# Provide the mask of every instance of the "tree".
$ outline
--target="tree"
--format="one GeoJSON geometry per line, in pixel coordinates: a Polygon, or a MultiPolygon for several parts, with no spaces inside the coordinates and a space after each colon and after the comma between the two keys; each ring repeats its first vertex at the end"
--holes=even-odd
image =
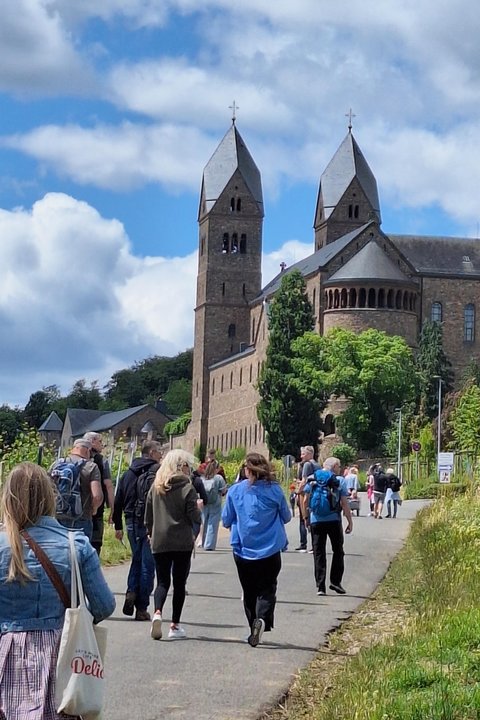
{"type": "Polygon", "coordinates": [[[477,455],[480,451],[480,426],[479,422],[480,414],[480,388],[475,384],[471,383],[461,393],[454,408],[451,413],[449,421],[449,427],[453,440],[452,445],[454,449],[472,451],[477,455]]]}
{"type": "Polygon", "coordinates": [[[14,441],[17,435],[21,430],[24,422],[23,413],[18,407],[14,408],[4,404],[5,405],[0,406],[0,443],[4,445],[11,445],[14,441]]]}
{"type": "Polygon", "coordinates": [[[99,409],[102,398],[97,381],[91,382],[89,387],[88,387],[85,379],[79,379],[74,384],[71,391],[65,398],[66,406],[70,408],[78,408],[95,410],[99,409]]]}
{"type": "Polygon", "coordinates": [[[310,388],[298,383],[292,365],[292,341],[313,329],[314,324],[312,306],[307,296],[305,281],[300,272],[294,271],[283,276],[279,290],[268,308],[269,340],[265,362],[261,371],[258,386],[260,400],[257,406],[257,415],[266,432],[266,441],[271,454],[278,458],[288,454],[297,456],[301,445],[317,446],[320,428],[320,413],[323,398],[311,392],[310,388]]]}
{"type": "Polygon", "coordinates": [[[190,411],[192,403],[192,382],[184,378],[181,378],[170,383],[167,392],[164,394],[163,399],[167,405],[167,410],[170,415],[180,416],[190,411]]]}
{"type": "Polygon", "coordinates": [[[419,379],[419,391],[420,405],[419,412],[421,417],[432,419],[438,415],[438,377],[442,378],[442,390],[443,396],[453,388],[453,374],[450,363],[443,349],[443,333],[441,324],[437,322],[426,321],[423,325],[419,341],[419,348],[416,359],[416,366],[419,379]]]}
{"type": "Polygon", "coordinates": [[[58,404],[61,399],[61,393],[57,385],[52,385],[41,388],[42,389],[31,394],[24,410],[24,418],[30,427],[37,428],[43,423],[53,409],[58,412],[57,408],[58,404]]]}
{"type": "Polygon", "coordinates": [[[343,396],[349,400],[348,406],[337,422],[344,440],[358,448],[366,450],[378,448],[383,433],[396,418],[395,408],[412,401],[415,396],[415,368],[412,353],[403,338],[372,329],[358,334],[336,327],[323,337],[311,332],[297,339],[292,345],[296,356],[293,365],[301,388],[311,388],[316,397],[343,396]]]}

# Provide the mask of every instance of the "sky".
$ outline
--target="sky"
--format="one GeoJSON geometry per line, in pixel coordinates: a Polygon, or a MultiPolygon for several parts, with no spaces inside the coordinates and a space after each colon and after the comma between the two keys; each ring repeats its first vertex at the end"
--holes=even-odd
{"type": "Polygon", "coordinates": [[[230,125],[235,100],[237,126],[262,174],[265,207],[263,273],[264,285],[277,273],[282,260],[289,265],[313,252],[313,219],[320,176],[347,132],[349,109],[353,109],[353,132],[378,182],[384,232],[479,236],[480,130],[480,17],[477,0],[398,0],[393,4],[380,0],[274,0],[50,0],[2,0],[0,89],[0,404],[24,406],[32,392],[54,383],[66,394],[78,378],[104,386],[114,372],[152,355],[172,355],[192,346],[198,245],[197,211],[203,169],[230,125]]]}

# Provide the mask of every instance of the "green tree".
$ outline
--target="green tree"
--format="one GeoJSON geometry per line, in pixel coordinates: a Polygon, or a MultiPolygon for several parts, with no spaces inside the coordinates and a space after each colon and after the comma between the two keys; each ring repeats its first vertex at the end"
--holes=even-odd
{"type": "Polygon", "coordinates": [[[12,408],[5,404],[0,407],[0,441],[6,445],[11,445],[14,441],[17,435],[21,431],[24,421],[23,412],[18,407],[12,408]]]}
{"type": "Polygon", "coordinates": [[[193,370],[193,351],[189,349],[173,357],[155,356],[148,358],[136,363],[131,367],[114,373],[106,388],[104,405],[105,409],[115,409],[143,404],[149,402],[153,404],[160,396],[164,398],[171,384],[177,380],[186,380],[191,382],[193,370]]]}
{"type": "Polygon", "coordinates": [[[70,392],[65,399],[66,407],[73,408],[78,408],[95,410],[99,409],[102,398],[97,381],[92,381],[88,387],[85,379],[79,379],[74,384],[70,392]]]}
{"type": "Polygon", "coordinates": [[[463,390],[458,399],[455,407],[451,413],[449,423],[449,427],[453,440],[452,447],[457,450],[463,450],[474,451],[477,455],[480,451],[480,389],[476,384],[472,383],[463,390]]]}
{"type": "Polygon", "coordinates": [[[316,397],[343,396],[349,400],[348,406],[337,421],[344,440],[355,447],[366,450],[378,448],[383,433],[396,418],[395,409],[413,400],[415,396],[415,368],[411,351],[403,339],[373,329],[357,334],[347,330],[336,328],[322,337],[314,333],[307,333],[292,344],[296,357],[293,365],[298,377],[297,381],[303,390],[310,387],[316,397]]]}
{"type": "Polygon", "coordinates": [[[442,390],[443,396],[453,388],[453,374],[450,363],[443,349],[443,333],[441,324],[437,322],[426,321],[423,325],[419,341],[419,347],[416,359],[416,366],[419,379],[419,395],[420,403],[419,412],[421,417],[432,419],[438,415],[438,377],[442,378],[442,390]]]}
{"type": "Polygon", "coordinates": [[[290,454],[297,456],[301,445],[317,446],[320,428],[320,411],[325,405],[326,399],[312,392],[309,387],[299,384],[292,366],[293,354],[291,344],[296,338],[313,329],[314,324],[312,306],[307,296],[305,281],[300,272],[294,271],[284,275],[279,289],[268,309],[269,339],[265,362],[261,371],[258,386],[260,400],[257,406],[257,415],[266,432],[266,441],[270,451],[275,458],[290,454]]]}
{"type": "Polygon", "coordinates": [[[30,427],[37,428],[44,422],[52,410],[58,411],[58,406],[61,399],[61,393],[57,385],[52,385],[41,388],[42,389],[31,394],[24,410],[24,418],[30,427]]]}
{"type": "Polygon", "coordinates": [[[171,382],[166,393],[163,395],[163,399],[166,403],[169,414],[178,416],[190,411],[192,403],[192,382],[184,377],[171,382]]]}

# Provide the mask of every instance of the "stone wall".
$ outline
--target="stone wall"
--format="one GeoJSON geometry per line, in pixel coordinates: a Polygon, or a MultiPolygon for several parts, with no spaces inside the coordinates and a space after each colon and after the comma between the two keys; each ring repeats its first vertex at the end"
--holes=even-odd
{"type": "Polygon", "coordinates": [[[455,382],[457,387],[461,381],[463,372],[471,360],[480,360],[480,318],[478,314],[480,310],[480,284],[478,280],[447,278],[423,278],[422,307],[421,321],[431,319],[432,302],[440,302],[442,306],[442,320],[444,349],[453,367],[455,374],[455,382]],[[475,318],[474,341],[468,341],[464,340],[464,314],[465,306],[470,303],[474,305],[475,311],[475,318]]]}

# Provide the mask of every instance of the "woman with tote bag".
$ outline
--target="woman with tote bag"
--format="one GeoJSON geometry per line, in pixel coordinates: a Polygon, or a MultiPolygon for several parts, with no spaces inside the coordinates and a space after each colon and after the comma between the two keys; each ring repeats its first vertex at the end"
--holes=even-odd
{"type": "Polygon", "coordinates": [[[111,615],[115,607],[115,600],[104,579],[96,552],[82,532],[70,532],[55,520],[55,495],[52,482],[43,468],[30,462],[23,462],[13,468],[5,482],[2,495],[1,512],[3,523],[0,536],[0,720],[60,720],[55,699],[56,667],[66,608],[71,606],[70,592],[73,568],[69,536],[73,538],[73,547],[78,563],[78,577],[88,600],[90,613],[96,623],[111,615]]]}

